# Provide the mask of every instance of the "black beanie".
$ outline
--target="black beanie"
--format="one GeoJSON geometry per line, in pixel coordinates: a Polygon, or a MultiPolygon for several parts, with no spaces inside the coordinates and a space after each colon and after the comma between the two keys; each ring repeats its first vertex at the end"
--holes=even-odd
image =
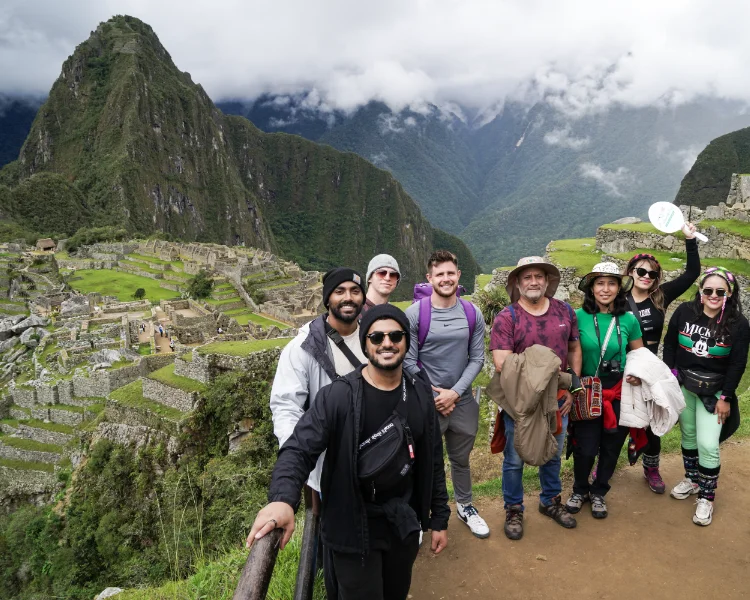
{"type": "Polygon", "coordinates": [[[406,333],[405,339],[406,341],[406,350],[408,351],[410,344],[410,324],[408,318],[402,310],[391,304],[386,303],[374,306],[364,313],[359,325],[359,334],[362,350],[365,351],[366,343],[366,337],[375,321],[385,319],[392,319],[398,322],[406,333]]]}
{"type": "Polygon", "coordinates": [[[366,292],[363,286],[363,280],[361,275],[353,269],[344,267],[339,267],[328,271],[323,277],[323,304],[328,309],[329,297],[335,289],[345,282],[352,281],[360,287],[364,296],[366,292]]]}

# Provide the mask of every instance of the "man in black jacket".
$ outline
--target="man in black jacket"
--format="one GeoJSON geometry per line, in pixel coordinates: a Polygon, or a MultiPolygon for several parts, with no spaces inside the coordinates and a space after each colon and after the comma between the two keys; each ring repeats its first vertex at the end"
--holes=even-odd
{"type": "Polygon", "coordinates": [[[378,305],[366,313],[360,325],[361,345],[369,361],[366,365],[322,388],[308,411],[299,420],[292,435],[280,450],[269,491],[269,504],[259,512],[247,540],[248,546],[277,527],[284,530],[281,546],[285,546],[294,531],[294,514],[300,502],[300,490],[320,453],[327,450],[321,482],[323,543],[332,551],[340,600],[399,600],[407,597],[419,544],[419,530],[432,530],[431,548],[436,554],[445,549],[450,512],[444,474],[442,440],[430,382],[422,371],[412,376],[403,371],[401,365],[409,346],[409,324],[403,312],[392,305],[378,305]],[[361,478],[358,470],[362,465],[361,449],[386,448],[394,419],[398,419],[404,433],[396,457],[406,456],[406,462],[393,458],[370,479],[361,478]]]}

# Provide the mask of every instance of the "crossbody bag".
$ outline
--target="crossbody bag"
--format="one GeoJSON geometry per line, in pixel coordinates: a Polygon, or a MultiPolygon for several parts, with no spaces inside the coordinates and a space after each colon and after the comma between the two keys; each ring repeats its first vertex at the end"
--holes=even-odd
{"type": "MultiPolygon", "coordinates": [[[[591,420],[601,416],[603,408],[602,391],[602,381],[598,376],[600,367],[613,331],[617,326],[618,348],[622,348],[622,338],[618,320],[615,316],[611,321],[600,349],[600,355],[598,365],[594,376],[585,376],[580,378],[581,389],[574,394],[574,399],[570,413],[570,419],[576,421],[591,420]]],[[[597,315],[593,315],[598,342],[600,339],[597,315]]]]}

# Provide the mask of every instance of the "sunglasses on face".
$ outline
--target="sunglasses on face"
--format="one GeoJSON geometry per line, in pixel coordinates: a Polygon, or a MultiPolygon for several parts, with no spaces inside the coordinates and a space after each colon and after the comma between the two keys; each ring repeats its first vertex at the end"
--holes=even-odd
{"type": "Polygon", "coordinates": [[[644,277],[648,276],[649,278],[653,280],[657,279],[659,275],[659,271],[648,270],[641,267],[634,269],[639,277],[644,277]]]}
{"type": "Polygon", "coordinates": [[[715,291],[716,296],[720,298],[725,296],[728,290],[721,288],[714,289],[712,288],[704,288],[701,293],[705,296],[713,296],[715,291]]]}
{"type": "Polygon", "coordinates": [[[397,280],[399,279],[399,275],[397,272],[384,269],[380,270],[375,271],[375,274],[379,277],[383,279],[390,278],[394,278],[397,280]]]}
{"type": "Polygon", "coordinates": [[[396,330],[398,331],[384,332],[377,332],[371,333],[366,336],[374,345],[381,345],[387,335],[393,344],[398,344],[405,338],[406,332],[402,330],[396,330]]]}

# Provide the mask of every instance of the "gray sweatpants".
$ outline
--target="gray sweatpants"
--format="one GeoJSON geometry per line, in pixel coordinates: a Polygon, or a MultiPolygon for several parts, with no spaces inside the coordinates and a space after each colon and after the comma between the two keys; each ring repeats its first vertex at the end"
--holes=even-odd
{"type": "Polygon", "coordinates": [[[479,411],[479,404],[471,397],[459,399],[451,414],[446,417],[439,415],[441,431],[445,438],[446,447],[451,467],[451,474],[455,498],[458,503],[467,504],[472,502],[472,483],[469,457],[478,431],[479,411]]]}

